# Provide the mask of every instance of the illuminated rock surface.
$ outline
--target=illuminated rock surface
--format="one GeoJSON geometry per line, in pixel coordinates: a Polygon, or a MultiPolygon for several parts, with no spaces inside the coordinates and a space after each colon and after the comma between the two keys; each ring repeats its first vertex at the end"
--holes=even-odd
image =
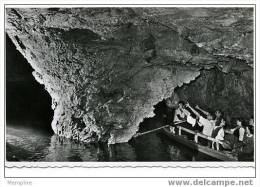
{"type": "MultiPolygon", "coordinates": [[[[100,141],[106,141],[110,138],[111,143],[128,141],[138,130],[139,123],[145,118],[153,116],[153,106],[165,98],[170,97],[176,87],[180,87],[184,84],[196,79],[200,74],[202,69],[217,68],[224,73],[230,74],[236,71],[252,71],[253,63],[253,9],[224,8],[209,9],[165,8],[126,8],[122,9],[94,8],[84,8],[62,9],[57,8],[41,9],[11,9],[6,10],[6,31],[18,49],[28,61],[34,70],[33,75],[39,83],[43,84],[52,98],[52,106],[54,113],[52,128],[56,134],[86,142],[100,141]]],[[[252,97],[253,91],[249,90],[248,96],[252,97]]]]}

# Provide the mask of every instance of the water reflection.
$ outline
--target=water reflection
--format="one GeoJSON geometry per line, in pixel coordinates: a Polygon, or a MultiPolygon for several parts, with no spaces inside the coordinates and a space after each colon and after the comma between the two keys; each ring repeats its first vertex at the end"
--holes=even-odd
{"type": "Polygon", "coordinates": [[[174,161],[178,161],[185,160],[185,155],[183,155],[181,151],[179,150],[181,149],[176,149],[176,146],[170,145],[168,147],[170,155],[171,160],[174,161]]]}
{"type": "Polygon", "coordinates": [[[170,156],[168,152],[167,145],[168,144],[164,144],[161,139],[156,136],[158,135],[151,133],[153,134],[148,134],[144,136],[137,138],[134,142],[134,143],[138,161],[168,161],[170,160],[170,156]]]}
{"type": "Polygon", "coordinates": [[[104,143],[92,144],[84,144],[71,140],[53,135],[47,134],[40,131],[36,131],[30,128],[19,128],[7,127],[7,161],[43,161],[48,162],[57,161],[71,161],[75,162],[86,161],[135,161],[136,157],[135,152],[133,147],[127,143],[124,143],[108,146],[104,143]]]}
{"type": "Polygon", "coordinates": [[[83,144],[77,143],[67,139],[54,135],[49,139],[51,140],[50,144],[47,149],[46,156],[45,155],[44,161],[75,161],[97,161],[97,153],[96,149],[93,145],[89,145],[87,146],[83,144]]]}
{"type": "Polygon", "coordinates": [[[44,157],[44,153],[46,152],[46,148],[50,145],[50,140],[45,132],[38,131],[37,129],[27,128],[21,128],[17,127],[13,128],[8,127],[7,130],[6,135],[7,147],[7,160],[22,161],[37,161],[44,157]]]}
{"type": "Polygon", "coordinates": [[[197,153],[193,153],[190,149],[184,148],[180,145],[174,143],[166,138],[161,134],[152,133],[135,139],[128,143],[122,143],[109,146],[104,143],[88,144],[84,144],[44,132],[34,128],[28,128],[10,127],[7,128],[6,138],[7,144],[6,148],[7,152],[6,159],[9,161],[41,161],[48,162],[71,161],[75,162],[88,161],[158,161],[174,161],[209,160],[211,159],[197,153]]]}
{"type": "Polygon", "coordinates": [[[121,143],[119,144],[111,145],[108,147],[109,155],[110,160],[108,161],[136,161],[136,156],[134,148],[129,144],[127,143],[121,143]]]}

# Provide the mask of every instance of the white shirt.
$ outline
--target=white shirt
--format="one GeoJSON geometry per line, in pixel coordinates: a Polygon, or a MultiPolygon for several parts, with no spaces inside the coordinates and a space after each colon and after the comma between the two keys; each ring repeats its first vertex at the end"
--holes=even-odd
{"type": "Polygon", "coordinates": [[[194,127],[196,123],[196,119],[195,119],[189,115],[187,117],[187,123],[191,124],[192,126],[193,127],[194,127]]]}
{"type": "Polygon", "coordinates": [[[187,116],[191,114],[185,109],[180,109],[178,108],[175,110],[174,121],[175,122],[183,121],[181,119],[180,120],[178,116],[182,117],[180,118],[185,118],[183,117],[187,116]]]}
{"type": "Polygon", "coordinates": [[[217,136],[214,138],[217,140],[223,141],[224,139],[224,134],[225,136],[224,130],[222,127],[218,132],[217,136]]]}
{"type": "MultiPolygon", "coordinates": [[[[244,138],[245,130],[243,127],[239,127],[239,141],[243,141],[244,138]]],[[[236,128],[235,128],[231,130],[233,134],[237,129],[238,128],[236,128]]]]}
{"type": "Polygon", "coordinates": [[[245,132],[245,129],[244,128],[240,128],[239,131],[239,141],[243,141],[245,132]]]}
{"type": "Polygon", "coordinates": [[[203,130],[202,132],[203,134],[211,137],[213,129],[214,129],[215,125],[215,124],[214,120],[210,120],[206,119],[201,116],[200,115],[199,121],[199,125],[202,126],[203,126],[203,130]]]}

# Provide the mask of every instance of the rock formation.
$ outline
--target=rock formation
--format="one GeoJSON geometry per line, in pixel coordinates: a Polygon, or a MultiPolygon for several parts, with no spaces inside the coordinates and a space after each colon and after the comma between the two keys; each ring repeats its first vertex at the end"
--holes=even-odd
{"type": "Polygon", "coordinates": [[[250,119],[254,113],[254,96],[253,79],[253,71],[250,67],[246,70],[240,70],[228,73],[223,73],[216,68],[208,70],[202,70],[200,76],[196,80],[189,84],[175,90],[179,97],[184,101],[188,100],[193,106],[199,105],[206,110],[214,114],[215,110],[221,110],[225,117],[228,125],[235,125],[234,119],[241,117],[246,120],[250,119]]]}
{"type": "Polygon", "coordinates": [[[153,106],[165,98],[170,97],[176,88],[195,80],[203,69],[216,68],[225,73],[229,73],[239,65],[245,68],[253,69],[253,8],[247,8],[112,8],[7,8],[6,13],[6,31],[18,49],[28,61],[34,70],[33,74],[36,80],[43,85],[52,98],[52,106],[54,113],[52,128],[56,134],[84,142],[103,141],[109,140],[110,143],[127,142],[138,130],[139,123],[145,118],[153,116],[153,106]]]}

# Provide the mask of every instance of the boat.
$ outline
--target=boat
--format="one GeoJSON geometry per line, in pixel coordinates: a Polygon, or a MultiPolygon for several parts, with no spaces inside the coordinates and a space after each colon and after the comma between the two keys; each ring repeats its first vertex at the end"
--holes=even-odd
{"type": "Polygon", "coordinates": [[[197,132],[191,130],[184,127],[179,126],[175,126],[175,127],[178,131],[177,135],[175,132],[175,134],[171,132],[169,127],[166,127],[162,129],[163,134],[165,134],[168,138],[185,146],[195,151],[197,151],[205,154],[209,156],[217,159],[223,161],[238,161],[237,157],[233,156],[230,151],[225,151],[217,150],[212,147],[210,147],[202,145],[198,142],[198,138],[206,139],[214,143],[218,146],[222,143],[213,138],[207,136],[197,132]],[[194,140],[189,140],[186,135],[182,135],[182,132],[186,132],[186,133],[194,135],[194,140]]]}

